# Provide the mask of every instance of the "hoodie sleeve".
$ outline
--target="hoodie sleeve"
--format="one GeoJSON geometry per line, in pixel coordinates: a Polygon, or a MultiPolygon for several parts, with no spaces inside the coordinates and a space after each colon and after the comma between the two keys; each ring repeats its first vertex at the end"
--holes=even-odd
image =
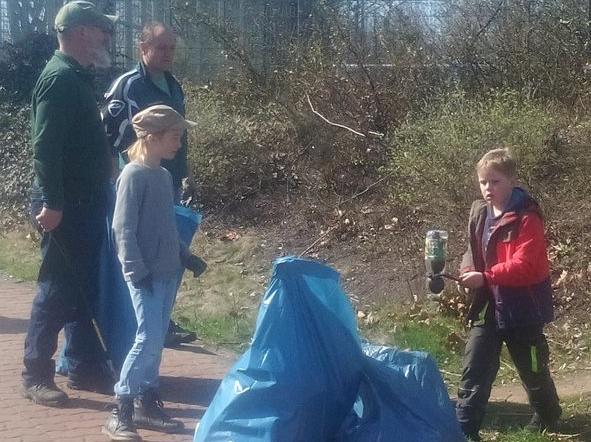
{"type": "Polygon", "coordinates": [[[471,207],[469,218],[467,231],[468,233],[468,244],[467,249],[462,258],[460,266],[460,274],[475,270],[473,255],[471,246],[473,238],[472,237],[474,234],[473,221],[476,215],[475,213],[478,207],[478,201],[474,201],[471,207]]]}
{"type": "Polygon", "coordinates": [[[122,267],[124,278],[127,281],[138,282],[148,275],[149,271],[144,262],[138,242],[137,235],[140,207],[143,195],[142,194],[144,187],[140,181],[141,177],[137,174],[129,173],[125,168],[117,182],[117,194],[114,214],[113,219],[113,231],[116,243],[118,257],[122,267]]]}
{"type": "Polygon", "coordinates": [[[507,249],[506,260],[499,257],[500,261],[484,273],[488,284],[520,287],[538,283],[548,277],[549,271],[543,222],[540,216],[534,213],[527,213],[522,216],[518,235],[516,239],[505,245],[507,249]]]}

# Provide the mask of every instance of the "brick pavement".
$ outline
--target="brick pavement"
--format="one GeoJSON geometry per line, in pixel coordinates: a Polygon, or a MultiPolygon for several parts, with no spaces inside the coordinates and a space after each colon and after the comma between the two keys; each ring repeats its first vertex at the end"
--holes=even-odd
{"type": "MultiPolygon", "coordinates": [[[[21,376],[23,346],[35,285],[28,283],[17,283],[0,276],[0,396],[2,403],[0,410],[0,441],[5,442],[96,442],[109,440],[100,431],[114,402],[112,397],[91,393],[68,390],[66,386],[66,378],[56,375],[56,383],[68,393],[70,400],[67,408],[53,408],[36,405],[21,397],[21,376]]],[[[188,345],[179,350],[165,350],[161,371],[162,398],[170,415],[185,422],[186,430],[184,435],[169,435],[143,430],[138,430],[145,442],[192,441],[195,426],[211,400],[224,374],[232,363],[230,356],[217,354],[194,345],[188,345]]]]}

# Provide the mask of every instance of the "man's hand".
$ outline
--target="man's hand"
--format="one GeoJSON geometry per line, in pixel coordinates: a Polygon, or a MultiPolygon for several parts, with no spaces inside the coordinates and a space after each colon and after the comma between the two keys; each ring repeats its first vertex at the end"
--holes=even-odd
{"type": "Polygon", "coordinates": [[[58,227],[62,219],[63,213],[61,210],[56,210],[45,207],[43,207],[40,213],[35,217],[40,226],[45,232],[49,232],[53,230],[58,227]]]}
{"type": "Polygon", "coordinates": [[[480,288],[484,286],[485,281],[483,273],[479,272],[466,272],[460,276],[460,285],[466,288],[472,289],[476,289],[480,288]]]}

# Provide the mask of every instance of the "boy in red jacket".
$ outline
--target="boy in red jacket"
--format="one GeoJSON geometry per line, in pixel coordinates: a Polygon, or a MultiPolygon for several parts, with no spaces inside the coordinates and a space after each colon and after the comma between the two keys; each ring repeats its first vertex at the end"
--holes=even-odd
{"type": "Polygon", "coordinates": [[[515,186],[517,165],[506,149],[495,149],[485,154],[477,164],[476,169],[483,199],[473,202],[469,219],[469,247],[463,259],[460,285],[472,291],[473,299],[467,318],[471,329],[466,346],[456,411],[457,417],[468,440],[480,441],[479,432],[492,386],[498,370],[502,343],[506,344],[525,388],[534,414],[526,428],[533,431],[555,430],[561,411],[557,394],[549,369],[549,349],[543,330],[544,325],[553,320],[552,296],[542,214],[536,201],[522,188],[515,186]]]}

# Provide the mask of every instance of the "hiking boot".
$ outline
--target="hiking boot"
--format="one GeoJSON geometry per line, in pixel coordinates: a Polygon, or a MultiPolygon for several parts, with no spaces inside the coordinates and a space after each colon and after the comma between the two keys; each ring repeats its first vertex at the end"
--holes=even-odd
{"type": "Polygon", "coordinates": [[[550,422],[548,421],[544,421],[539,414],[535,412],[532,417],[530,421],[524,428],[527,431],[535,433],[541,433],[545,431],[554,433],[558,432],[558,424],[559,420],[558,418],[550,422]]]}
{"type": "Polygon", "coordinates": [[[74,390],[81,390],[107,395],[113,395],[115,382],[110,376],[102,376],[100,377],[86,377],[82,378],[74,377],[70,377],[67,382],[67,388],[74,390]]]}
{"type": "Polygon", "coordinates": [[[141,439],[136,430],[133,420],[133,398],[120,400],[119,406],[114,408],[110,416],[101,431],[109,437],[113,441],[139,441],[141,439]]]}
{"type": "Polygon", "coordinates": [[[33,401],[34,403],[46,406],[59,407],[65,404],[68,399],[67,394],[60,389],[52,382],[41,382],[43,383],[36,384],[29,387],[24,387],[23,394],[24,397],[33,401]]]}
{"type": "Polygon", "coordinates": [[[174,321],[170,320],[168,330],[165,339],[164,347],[171,348],[177,347],[179,344],[188,343],[195,341],[197,337],[195,333],[184,329],[174,321]]]}
{"type": "Polygon", "coordinates": [[[133,421],[136,427],[139,428],[169,433],[175,433],[184,430],[184,425],[181,421],[173,419],[163,412],[163,404],[156,393],[150,390],[137,397],[134,401],[134,406],[133,421]]]}

